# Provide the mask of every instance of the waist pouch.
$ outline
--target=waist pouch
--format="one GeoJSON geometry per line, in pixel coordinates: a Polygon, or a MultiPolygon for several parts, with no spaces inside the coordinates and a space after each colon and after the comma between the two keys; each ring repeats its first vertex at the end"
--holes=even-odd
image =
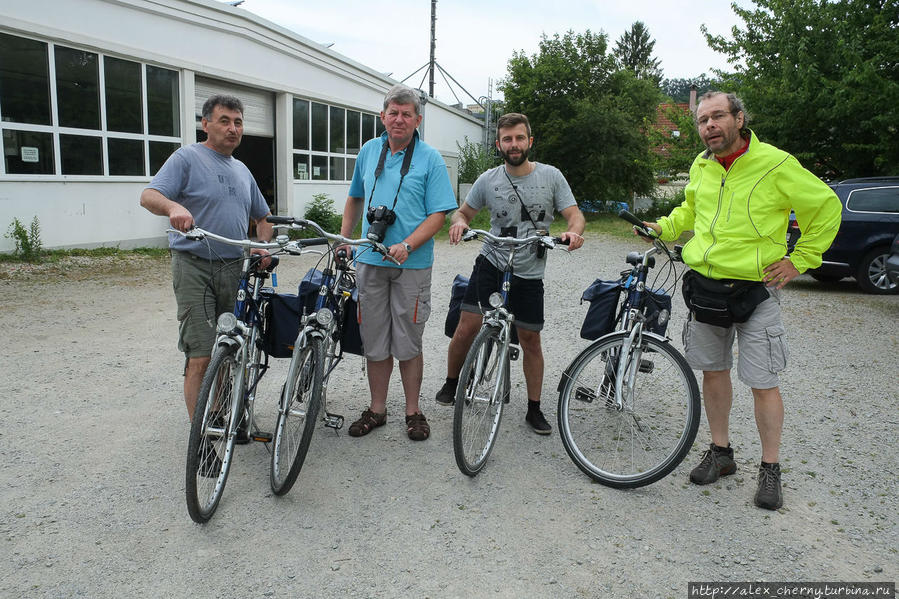
{"type": "Polygon", "coordinates": [[[693,270],[689,270],[683,275],[682,290],[685,303],[697,321],[707,324],[727,328],[736,323],[742,323],[748,320],[758,305],[765,301],[770,295],[763,282],[731,279],[716,280],[705,277],[693,270]]]}

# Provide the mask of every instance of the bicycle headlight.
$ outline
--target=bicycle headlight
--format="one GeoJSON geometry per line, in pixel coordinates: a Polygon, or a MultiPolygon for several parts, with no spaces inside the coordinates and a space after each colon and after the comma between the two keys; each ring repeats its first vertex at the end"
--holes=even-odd
{"type": "Polygon", "coordinates": [[[238,323],[236,316],[232,313],[227,312],[222,314],[218,317],[217,324],[217,333],[222,334],[232,334],[237,329],[238,323]]]}
{"type": "Polygon", "coordinates": [[[328,308],[324,307],[316,312],[315,317],[316,322],[322,326],[325,327],[329,326],[333,320],[333,312],[328,308]]]}
{"type": "Polygon", "coordinates": [[[492,292],[488,299],[488,303],[494,308],[500,308],[503,304],[503,299],[501,294],[497,292],[492,292]]]}

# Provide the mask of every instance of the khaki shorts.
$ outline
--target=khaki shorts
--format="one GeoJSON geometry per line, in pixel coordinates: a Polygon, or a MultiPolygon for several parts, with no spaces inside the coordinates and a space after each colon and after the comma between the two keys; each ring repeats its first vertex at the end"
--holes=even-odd
{"type": "Polygon", "coordinates": [[[374,361],[381,361],[393,357],[402,362],[416,357],[422,353],[422,335],[431,311],[430,289],[431,285],[431,268],[421,269],[402,269],[357,263],[356,280],[359,293],[359,314],[360,330],[366,359],[374,361]]]}
{"type": "Polygon", "coordinates": [[[186,358],[207,357],[211,355],[216,335],[215,324],[219,314],[233,311],[241,269],[241,260],[225,262],[207,260],[186,252],[173,251],[171,261],[174,292],[177,304],[177,316],[179,323],[179,334],[178,349],[185,353],[186,358]]]}
{"type": "Polygon", "coordinates": [[[757,307],[747,322],[735,324],[727,329],[697,322],[691,318],[686,323],[683,330],[683,341],[686,358],[692,369],[706,371],[719,371],[730,370],[733,365],[733,342],[736,335],[738,343],[738,378],[753,389],[767,389],[779,386],[778,372],[785,370],[789,354],[780,308],[781,291],[771,288],[767,288],[771,296],[757,307]]]}

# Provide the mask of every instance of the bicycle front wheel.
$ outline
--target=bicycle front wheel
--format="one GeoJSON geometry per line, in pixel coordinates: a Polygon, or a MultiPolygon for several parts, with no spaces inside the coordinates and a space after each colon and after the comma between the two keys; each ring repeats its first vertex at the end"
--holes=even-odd
{"type": "Polygon", "coordinates": [[[650,484],[666,476],[682,461],[693,444],[700,420],[700,394],[696,380],[684,357],[665,341],[645,335],[625,353],[628,332],[603,337],[583,351],[566,370],[561,381],[557,414],[561,438],[568,455],[582,471],[598,482],[614,488],[634,488],[650,484]]]}
{"type": "Polygon", "coordinates": [[[186,497],[189,514],[196,523],[203,523],[209,520],[216,510],[224,490],[232,460],[234,445],[234,435],[230,434],[235,420],[232,416],[234,387],[238,384],[238,348],[233,346],[218,346],[215,351],[203,379],[192,420],[188,448],[186,471],[186,497]]]}
{"type": "Polygon", "coordinates": [[[496,441],[505,399],[509,396],[509,373],[508,362],[502,354],[502,342],[497,330],[484,327],[476,336],[462,366],[455,401],[453,428],[453,439],[455,459],[460,471],[469,476],[476,476],[483,467],[496,441]]]}
{"type": "Polygon", "coordinates": [[[274,443],[271,460],[270,481],[272,491],[277,495],[283,495],[290,491],[302,467],[311,441],[322,399],[324,360],[322,339],[309,336],[306,343],[294,353],[288,373],[287,383],[282,394],[274,437],[274,443]]]}

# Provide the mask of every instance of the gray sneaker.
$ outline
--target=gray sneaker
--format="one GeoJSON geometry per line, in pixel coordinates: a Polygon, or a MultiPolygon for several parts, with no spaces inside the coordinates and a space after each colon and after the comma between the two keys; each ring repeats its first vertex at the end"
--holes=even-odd
{"type": "Polygon", "coordinates": [[[733,449],[729,446],[726,448],[722,448],[710,443],[709,449],[704,452],[700,464],[691,471],[689,480],[695,484],[702,485],[710,484],[718,480],[719,476],[723,476],[730,475],[736,472],[737,468],[736,464],[733,459],[733,449]]]}
{"type": "Polygon", "coordinates": [[[754,499],[755,505],[761,508],[771,510],[776,510],[782,507],[783,503],[783,499],[781,483],[781,472],[779,463],[769,464],[760,464],[758,479],[758,488],[754,499]]]}

